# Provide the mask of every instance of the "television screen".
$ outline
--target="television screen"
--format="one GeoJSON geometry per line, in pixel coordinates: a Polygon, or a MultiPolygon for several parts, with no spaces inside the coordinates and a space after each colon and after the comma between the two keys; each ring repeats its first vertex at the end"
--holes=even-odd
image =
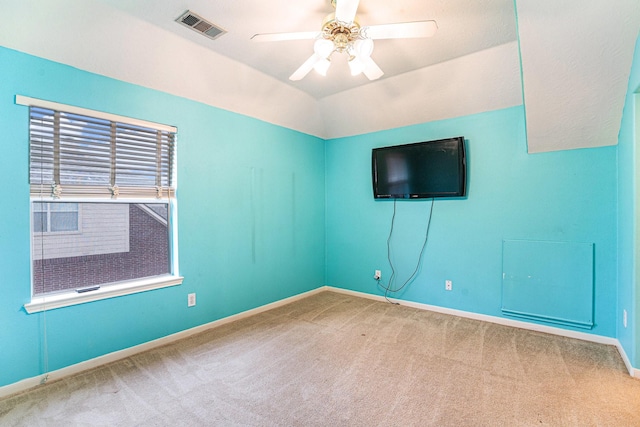
{"type": "Polygon", "coordinates": [[[372,149],[372,173],[374,198],[409,198],[464,197],[466,193],[466,161],[464,141],[464,136],[446,139],[378,148],[372,149]]]}

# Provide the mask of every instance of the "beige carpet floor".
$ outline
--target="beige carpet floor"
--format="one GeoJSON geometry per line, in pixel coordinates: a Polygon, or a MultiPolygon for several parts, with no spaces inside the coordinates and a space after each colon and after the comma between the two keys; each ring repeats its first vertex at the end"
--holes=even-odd
{"type": "Polygon", "coordinates": [[[438,426],[640,426],[640,380],[630,378],[616,349],[612,347],[399,306],[330,292],[323,292],[291,304],[198,334],[192,337],[67,378],[0,401],[0,426],[438,426]]]}

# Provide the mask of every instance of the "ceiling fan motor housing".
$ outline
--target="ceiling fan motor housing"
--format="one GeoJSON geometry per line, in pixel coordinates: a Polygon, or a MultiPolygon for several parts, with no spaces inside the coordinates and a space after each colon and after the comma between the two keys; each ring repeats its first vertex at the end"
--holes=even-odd
{"type": "Polygon", "coordinates": [[[352,22],[348,23],[340,22],[335,19],[335,13],[330,14],[324,19],[322,27],[322,37],[329,40],[333,41],[337,51],[342,52],[346,49],[348,45],[360,37],[360,26],[356,19],[352,22]]]}

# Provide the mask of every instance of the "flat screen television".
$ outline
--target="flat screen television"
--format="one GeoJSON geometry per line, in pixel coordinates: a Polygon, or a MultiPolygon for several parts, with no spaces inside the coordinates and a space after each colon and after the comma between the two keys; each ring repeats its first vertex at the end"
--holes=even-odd
{"type": "Polygon", "coordinates": [[[377,148],[372,149],[372,177],[374,198],[378,199],[391,198],[403,198],[407,199],[422,198],[436,198],[440,197],[453,198],[466,196],[466,159],[464,137],[457,137],[445,139],[377,148]]]}

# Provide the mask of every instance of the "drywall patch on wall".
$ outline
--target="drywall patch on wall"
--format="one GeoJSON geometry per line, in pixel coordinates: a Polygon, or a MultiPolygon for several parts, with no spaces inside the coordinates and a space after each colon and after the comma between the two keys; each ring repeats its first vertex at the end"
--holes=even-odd
{"type": "Polygon", "coordinates": [[[590,329],[594,326],[593,315],[593,275],[594,247],[593,243],[514,240],[503,240],[503,265],[502,312],[506,315],[575,327],[590,329]]]}

